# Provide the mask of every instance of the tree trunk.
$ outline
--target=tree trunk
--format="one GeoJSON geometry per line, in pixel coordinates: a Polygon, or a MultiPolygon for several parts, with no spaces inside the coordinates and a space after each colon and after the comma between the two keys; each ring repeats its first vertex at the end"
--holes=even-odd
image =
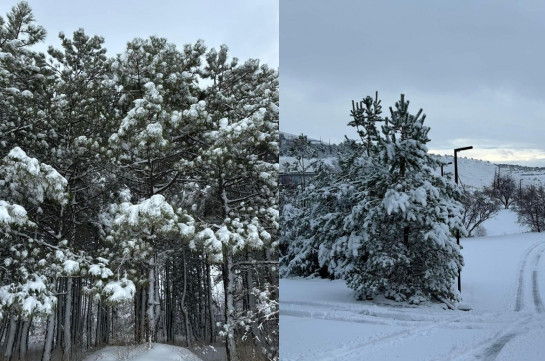
{"type": "Polygon", "coordinates": [[[149,296],[148,300],[147,321],[148,342],[151,349],[151,343],[156,341],[156,335],[157,313],[157,303],[158,305],[156,290],[156,269],[155,256],[152,256],[149,261],[149,265],[148,286],[149,284],[148,292],[149,296]]]}
{"type": "Polygon", "coordinates": [[[90,295],[88,296],[87,307],[87,315],[86,320],[87,318],[86,325],[86,349],[90,348],[92,344],[92,325],[93,321],[92,312],[92,296],[90,295]]]}
{"type": "Polygon", "coordinates": [[[172,343],[174,342],[174,318],[173,295],[173,291],[171,290],[172,282],[170,275],[171,262],[168,260],[165,269],[165,322],[166,336],[167,342],[172,343]]]}
{"type": "Polygon", "coordinates": [[[140,313],[140,320],[139,318],[140,324],[140,333],[141,331],[139,343],[141,343],[145,341],[145,330],[146,314],[145,310],[147,297],[146,292],[144,288],[141,288],[141,292],[140,313]]]}
{"type": "Polygon", "coordinates": [[[66,291],[64,317],[63,342],[63,352],[62,361],[70,361],[71,357],[72,345],[71,325],[72,307],[72,291],[73,279],[68,277],[66,291]]]}
{"type": "MultiPolygon", "coordinates": [[[[255,296],[252,292],[254,287],[254,283],[253,268],[249,267],[246,272],[246,280],[248,288],[248,308],[251,312],[255,312],[256,308],[256,300],[255,296]]],[[[256,345],[260,345],[260,349],[265,348],[265,345],[261,345],[262,338],[257,321],[251,323],[251,329],[254,341],[256,345]]],[[[248,251],[246,255],[249,262],[251,258],[248,251]]]]}
{"type": "Polygon", "coordinates": [[[10,360],[12,355],[16,332],[17,324],[16,320],[12,317],[11,316],[10,320],[8,332],[7,337],[6,347],[4,355],[5,356],[5,360],[9,361],[10,360]]]}
{"type": "Polygon", "coordinates": [[[143,291],[141,286],[137,286],[136,293],[134,300],[134,312],[135,326],[134,330],[135,332],[134,336],[134,340],[137,344],[142,342],[142,330],[140,326],[141,313],[140,312],[141,309],[140,304],[142,301],[142,293],[143,291]]]}
{"type": "Polygon", "coordinates": [[[51,353],[53,346],[54,329],[55,323],[55,318],[56,312],[54,309],[48,317],[45,340],[44,344],[44,348],[41,361],[50,361],[51,359],[51,353]]]}
{"type": "Polygon", "coordinates": [[[185,300],[187,291],[187,261],[185,255],[185,251],[186,250],[182,249],[183,274],[183,289],[181,299],[181,308],[184,318],[186,335],[186,339],[187,347],[191,347],[190,321],[188,315],[187,309],[185,304],[185,300]]]}
{"type": "Polygon", "coordinates": [[[225,301],[225,322],[228,327],[228,332],[226,336],[226,345],[227,361],[239,361],[239,360],[236,348],[235,335],[235,314],[234,295],[235,291],[234,286],[233,256],[231,250],[227,247],[223,245],[223,277],[225,301]]]}
{"type": "Polygon", "coordinates": [[[208,308],[210,327],[209,325],[210,331],[210,343],[215,343],[216,341],[215,324],[214,319],[214,315],[212,301],[212,297],[211,272],[210,265],[207,260],[206,262],[206,266],[207,288],[208,308]]]}
{"type": "Polygon", "coordinates": [[[21,361],[25,361],[26,360],[26,356],[28,349],[28,338],[30,326],[32,322],[32,318],[29,318],[29,319],[22,322],[22,327],[20,340],[19,347],[19,356],[21,361]]]}
{"type": "Polygon", "coordinates": [[[19,352],[20,350],[21,339],[23,326],[23,321],[20,317],[16,324],[16,328],[15,339],[12,349],[12,354],[11,358],[14,360],[19,360],[20,356],[19,352]]]}
{"type": "Polygon", "coordinates": [[[3,338],[7,328],[8,324],[8,320],[4,318],[3,320],[0,320],[0,346],[1,348],[3,338]]]}
{"type": "Polygon", "coordinates": [[[100,300],[97,304],[97,314],[96,318],[97,322],[96,327],[95,344],[95,348],[102,344],[102,320],[103,320],[101,303],[100,300]]]}
{"type": "Polygon", "coordinates": [[[72,342],[73,348],[81,347],[83,343],[83,333],[82,300],[83,295],[82,292],[82,277],[74,278],[73,297],[73,303],[72,310],[73,308],[72,327],[72,342]]]}
{"type": "MultiPolygon", "coordinates": [[[[57,311],[56,322],[55,327],[56,325],[56,335],[55,340],[54,349],[59,349],[63,344],[63,326],[62,328],[64,317],[65,297],[57,297],[57,311]]],[[[64,279],[60,279],[56,282],[58,282],[58,293],[61,294],[65,292],[65,288],[64,284],[66,280],[64,279]]]]}

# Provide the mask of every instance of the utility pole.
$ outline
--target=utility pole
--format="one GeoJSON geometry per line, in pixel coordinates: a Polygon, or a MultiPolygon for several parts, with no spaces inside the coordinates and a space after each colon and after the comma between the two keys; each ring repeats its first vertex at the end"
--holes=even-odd
{"type": "Polygon", "coordinates": [[[451,162],[449,162],[445,164],[441,164],[441,174],[442,178],[444,176],[444,172],[443,168],[445,165],[449,165],[453,163],[451,162]]]}
{"type": "MultiPolygon", "coordinates": [[[[473,149],[473,146],[467,146],[469,147],[458,148],[454,149],[454,158],[455,178],[455,183],[458,184],[458,178],[457,157],[457,153],[461,151],[472,149],[473,149]]],[[[459,269],[458,280],[458,291],[461,292],[461,272],[459,269]]],[[[458,230],[456,233],[457,243],[457,244],[460,248],[460,235],[458,230]]]]}

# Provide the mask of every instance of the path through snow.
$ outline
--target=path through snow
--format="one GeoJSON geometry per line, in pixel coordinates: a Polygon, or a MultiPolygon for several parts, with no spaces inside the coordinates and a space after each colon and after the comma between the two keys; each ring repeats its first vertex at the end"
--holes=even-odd
{"type": "Polygon", "coordinates": [[[163,344],[152,344],[152,348],[150,350],[147,344],[143,345],[133,346],[108,346],[98,351],[87,357],[84,361],[115,361],[119,360],[132,361],[202,361],[202,360],[186,348],[163,344]]]}

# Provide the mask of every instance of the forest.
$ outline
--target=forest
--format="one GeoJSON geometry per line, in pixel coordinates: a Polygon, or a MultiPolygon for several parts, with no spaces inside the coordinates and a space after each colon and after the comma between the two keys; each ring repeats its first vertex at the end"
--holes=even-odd
{"type": "Polygon", "coordinates": [[[123,53],[108,57],[103,37],[87,35],[81,28],[70,36],[60,33],[61,49],[50,47],[46,54],[33,50],[33,46],[45,40],[46,30],[37,23],[27,2],[19,2],[0,21],[0,349],[5,360],[27,360],[29,351],[38,350],[41,361],[82,359],[87,350],[109,345],[124,345],[160,342],[185,346],[225,344],[228,361],[251,359],[278,360],[278,71],[253,59],[243,62],[229,55],[227,46],[208,50],[203,40],[179,48],[160,37],[130,39],[123,53]]]}

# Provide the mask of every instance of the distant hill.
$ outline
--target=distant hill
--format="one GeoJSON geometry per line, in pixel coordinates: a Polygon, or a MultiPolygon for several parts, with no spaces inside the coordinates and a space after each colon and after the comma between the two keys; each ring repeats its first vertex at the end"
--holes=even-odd
{"type": "MultiPolygon", "coordinates": [[[[292,156],[294,155],[290,149],[293,142],[301,135],[297,135],[285,132],[280,131],[279,136],[280,156],[292,156]]],[[[320,157],[326,157],[331,155],[336,154],[336,150],[338,146],[334,144],[325,143],[320,140],[313,139],[307,137],[311,144],[318,153],[320,157]]]]}
{"type": "Polygon", "coordinates": [[[297,135],[281,131],[279,131],[279,133],[280,137],[284,137],[284,139],[290,140],[298,138],[299,135],[297,135]]]}
{"type": "MultiPolygon", "coordinates": [[[[545,168],[541,167],[531,167],[516,165],[496,164],[481,160],[458,157],[458,171],[460,183],[468,187],[475,188],[480,188],[491,185],[493,181],[495,173],[499,171],[501,175],[510,174],[515,179],[517,186],[522,179],[522,186],[531,184],[538,185],[545,185],[545,168]]],[[[296,159],[293,157],[280,156],[280,169],[282,173],[286,171],[284,163],[293,163],[296,159]]],[[[321,159],[327,164],[334,166],[336,165],[336,157],[325,157],[321,159]]],[[[454,174],[454,164],[444,166],[444,174],[454,174]]],[[[453,162],[453,156],[438,156],[446,162],[453,162]]],[[[436,173],[440,174],[439,168],[436,173]]]]}
{"type": "MultiPolygon", "coordinates": [[[[462,157],[458,157],[458,166],[459,180],[463,185],[474,188],[480,188],[491,185],[494,178],[495,173],[499,171],[501,175],[510,174],[514,178],[518,186],[522,180],[522,186],[531,184],[538,185],[545,185],[545,167],[531,167],[519,165],[505,164],[496,164],[486,161],[462,157]]],[[[280,169],[281,173],[288,172],[284,164],[295,162],[294,154],[289,150],[289,144],[293,139],[297,139],[299,135],[284,132],[280,131],[280,169]]],[[[328,164],[335,167],[337,163],[335,155],[340,147],[336,144],[326,144],[314,139],[310,139],[318,157],[328,164]]],[[[444,166],[444,172],[454,174],[454,169],[453,164],[444,166]]],[[[447,162],[453,162],[453,155],[445,155],[441,156],[437,156],[447,162]]],[[[306,164],[313,163],[307,160],[306,164]]],[[[439,168],[436,174],[440,174],[439,168]]],[[[294,171],[293,167],[289,171],[294,171]]]]}
{"type": "MultiPolygon", "coordinates": [[[[485,186],[491,185],[494,178],[494,174],[499,171],[501,175],[509,174],[514,178],[518,186],[522,179],[522,186],[531,184],[538,185],[545,185],[545,168],[541,167],[531,167],[516,165],[496,164],[486,161],[476,159],[462,158],[458,157],[458,167],[459,181],[463,184],[471,187],[478,188],[485,186]]],[[[454,173],[454,166],[452,164],[444,167],[445,173],[454,173]]],[[[440,156],[440,158],[448,162],[453,162],[453,156],[440,156]]]]}

